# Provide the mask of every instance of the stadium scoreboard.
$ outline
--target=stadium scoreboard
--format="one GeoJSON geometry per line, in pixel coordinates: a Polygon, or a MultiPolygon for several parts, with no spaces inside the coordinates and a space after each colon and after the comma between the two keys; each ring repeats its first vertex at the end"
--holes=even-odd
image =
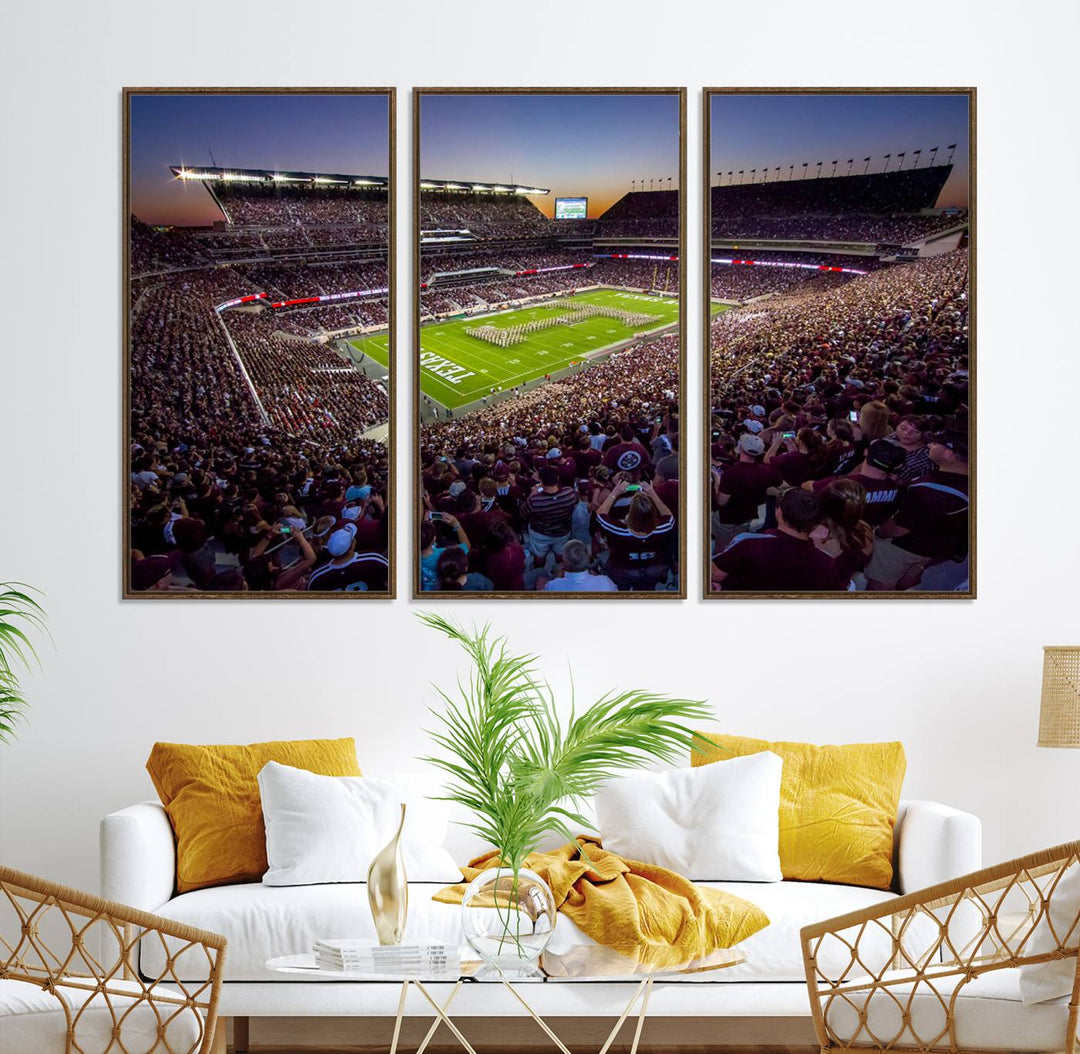
{"type": "Polygon", "coordinates": [[[587,218],[588,199],[584,197],[555,198],[555,220],[582,220],[587,218]]]}

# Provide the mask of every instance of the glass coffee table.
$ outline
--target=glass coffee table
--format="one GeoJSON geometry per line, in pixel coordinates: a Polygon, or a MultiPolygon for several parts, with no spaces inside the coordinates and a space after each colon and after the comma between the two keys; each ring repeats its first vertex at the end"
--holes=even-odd
{"type": "Polygon", "coordinates": [[[463,948],[459,969],[440,972],[376,973],[318,968],[313,952],[272,958],[265,964],[270,969],[312,980],[349,983],[400,983],[401,989],[389,1054],[396,1054],[409,986],[414,987],[434,1010],[435,1019],[415,1054],[423,1054],[440,1025],[444,1023],[468,1054],[477,1054],[448,1013],[463,984],[503,984],[562,1054],[572,1053],[526,999],[521,990],[535,984],[575,982],[621,982],[633,985],[628,1003],[615,1022],[599,1054],[606,1054],[637,1005],[635,1031],[629,1054],[636,1054],[654,981],[715,972],[746,962],[746,955],[738,949],[722,949],[700,958],[682,961],[661,951],[650,955],[627,955],[603,946],[577,946],[562,953],[545,952],[539,959],[538,968],[528,974],[508,973],[476,959],[471,949],[463,948]],[[440,1005],[426,985],[453,983],[446,1001],[440,1005]]]}

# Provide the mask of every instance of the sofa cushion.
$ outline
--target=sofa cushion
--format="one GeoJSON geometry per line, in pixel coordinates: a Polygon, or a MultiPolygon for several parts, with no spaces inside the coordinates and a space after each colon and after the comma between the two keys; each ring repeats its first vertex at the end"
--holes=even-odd
{"type": "MultiPolygon", "coordinates": [[[[1067,997],[1028,1007],[1021,1000],[1019,967],[990,971],[961,986],[954,1000],[955,1041],[958,1049],[1039,1052],[1063,1049],[1069,1012],[1067,997]]],[[[892,1044],[889,1049],[920,1048],[919,1041],[945,1050],[950,1040],[946,1027],[945,1007],[964,978],[940,978],[931,987],[924,982],[897,985],[889,990],[856,991],[832,1001],[825,1012],[828,1026],[838,1039],[861,1046],[892,1044]],[[909,1014],[909,1023],[905,1024],[904,1014],[909,1014]]],[[[904,974],[896,971],[885,976],[902,981],[904,974]]]]}
{"type": "Polygon", "coordinates": [[[267,869],[265,833],[256,774],[270,760],[330,776],[360,776],[353,738],[342,739],[213,746],[155,743],[146,766],[170,820],[177,843],[176,889],[181,892],[233,882],[248,882],[260,879],[267,869]]]}
{"type": "MultiPolygon", "coordinates": [[[[119,1048],[112,1045],[114,1018],[121,1019],[118,1036],[125,1051],[136,1052],[158,1049],[159,1021],[153,1009],[144,1001],[131,1010],[137,999],[113,993],[108,996],[68,985],[58,985],[54,996],[38,984],[14,979],[0,979],[0,1046],[5,1054],[67,1054],[67,1016],[60,1000],[64,1001],[78,1020],[75,1035],[79,1050],[90,1054],[119,1048]]],[[[160,1004],[157,1008],[163,1020],[168,1049],[178,1053],[197,1050],[203,1034],[201,1015],[193,1009],[160,1004]]],[[[138,982],[110,981],[110,989],[124,989],[139,992],[138,982]]],[[[180,996],[180,992],[174,988],[169,994],[180,996]]],[[[167,994],[163,987],[154,990],[167,994]]]]}
{"type": "MultiPolygon", "coordinates": [[[[267,958],[311,951],[316,939],[328,937],[375,938],[375,932],[364,884],[271,887],[253,883],[200,890],[178,896],[159,909],[157,913],[190,925],[225,935],[229,941],[224,974],[225,981],[295,981],[295,977],[265,969],[267,958]]],[[[738,946],[747,953],[747,962],[714,975],[689,975],[686,981],[801,981],[805,979],[799,932],[804,925],[891,899],[892,894],[855,887],[791,882],[769,883],[700,883],[726,891],[757,904],[769,917],[772,923],[738,946]]],[[[431,941],[462,945],[461,906],[434,902],[431,897],[442,887],[437,884],[410,883],[406,942],[431,941]]],[[[555,952],[593,942],[560,912],[550,948],[555,952]]],[[[891,949],[887,932],[868,933],[859,952],[870,966],[886,963],[891,949]]],[[[143,942],[141,968],[149,975],[164,967],[164,949],[153,942],[143,942]]],[[[842,969],[850,962],[842,945],[821,950],[821,961],[825,970],[842,969]]]]}
{"type": "Polygon", "coordinates": [[[783,761],[768,751],[696,768],[637,773],[604,784],[595,795],[596,814],[604,848],[626,858],[660,866],[697,881],[779,882],[782,878],[778,851],[780,791],[783,761]]]}
{"type": "Polygon", "coordinates": [[[271,761],[257,775],[266,830],[267,871],[261,880],[268,885],[295,885],[342,882],[366,882],[371,862],[397,832],[403,804],[407,806],[400,844],[406,876],[420,882],[459,882],[462,873],[444,847],[447,831],[447,813],[443,803],[426,797],[422,778],[403,776],[389,778],[325,776],[271,761]]]}
{"type": "Polygon", "coordinates": [[[770,741],[701,732],[701,738],[713,744],[693,749],[691,764],[697,766],[769,750],[784,758],[780,811],[780,859],[784,878],[808,881],[820,881],[889,889],[893,878],[893,836],[906,764],[903,746],[899,742],[830,746],[770,741]]]}

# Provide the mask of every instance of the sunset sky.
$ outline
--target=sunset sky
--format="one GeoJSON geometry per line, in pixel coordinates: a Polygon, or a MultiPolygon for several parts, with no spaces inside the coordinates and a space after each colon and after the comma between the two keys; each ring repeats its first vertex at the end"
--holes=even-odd
{"type": "MultiPolygon", "coordinates": [[[[533,199],[550,216],[556,196],[589,197],[589,216],[597,216],[631,188],[631,179],[677,187],[679,138],[677,95],[430,95],[421,100],[421,176],[428,179],[523,183],[550,188],[550,195],[533,199]]],[[[218,166],[388,175],[388,104],[385,96],[354,94],[287,94],[275,95],[136,95],[131,97],[131,209],[139,219],[156,224],[205,225],[221,218],[203,186],[176,181],[167,167],[173,164],[211,165],[211,151],[218,166]]],[[[793,163],[797,177],[805,160],[812,175],[819,159],[828,175],[833,157],[841,160],[838,173],[847,172],[846,159],[872,157],[870,171],[881,171],[884,154],[906,152],[905,167],[912,167],[914,149],[922,148],[920,167],[928,165],[930,148],[939,146],[938,162],[948,157],[947,145],[955,142],[954,169],[938,205],[967,205],[969,145],[966,96],[927,94],[829,95],[713,95],[710,171],[731,171],[781,167],[784,179],[793,163]]]]}
{"type": "Polygon", "coordinates": [[[832,159],[839,159],[838,176],[847,173],[847,159],[855,157],[854,172],[863,172],[865,157],[872,156],[869,172],[882,172],[885,153],[891,153],[890,171],[897,170],[897,153],[906,152],[904,167],[909,170],[914,164],[913,150],[922,149],[919,168],[928,167],[931,148],[938,146],[937,163],[947,160],[949,144],[958,143],[953,159],[954,169],[937,203],[941,207],[967,205],[969,164],[968,104],[967,95],[903,94],[816,95],[812,94],[746,94],[712,95],[710,169],[714,185],[717,172],[736,172],[757,169],[759,182],[763,166],[769,167],[771,180],[776,178],[775,166],[781,166],[780,179],[788,178],[790,165],[795,164],[794,179],[802,173],[802,162],[810,162],[806,174],[814,176],[817,161],[824,161],[822,176],[832,173],[832,159]]]}
{"type": "Polygon", "coordinates": [[[222,218],[204,186],[177,180],[169,170],[168,165],[211,166],[211,150],[217,166],[388,176],[389,163],[389,107],[386,95],[347,94],[285,94],[269,95],[132,95],[130,141],[131,211],[139,219],[151,224],[206,225],[222,218]]]}
{"type": "Polygon", "coordinates": [[[421,98],[421,174],[424,179],[490,182],[513,182],[551,189],[551,195],[530,199],[550,217],[556,197],[588,197],[590,217],[596,217],[631,188],[631,179],[652,179],[677,188],[679,173],[679,100],[677,95],[428,95],[421,98]]]}

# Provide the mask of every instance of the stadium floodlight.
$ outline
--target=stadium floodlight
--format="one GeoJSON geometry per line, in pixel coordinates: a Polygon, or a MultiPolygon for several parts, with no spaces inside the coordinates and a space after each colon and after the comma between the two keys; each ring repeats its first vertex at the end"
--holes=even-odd
{"type": "Polygon", "coordinates": [[[420,186],[421,189],[439,189],[440,185],[436,183],[428,181],[421,181],[420,186]]]}
{"type": "Polygon", "coordinates": [[[481,192],[490,189],[483,184],[473,184],[471,189],[475,192],[481,192]]]}
{"type": "Polygon", "coordinates": [[[533,193],[528,188],[519,186],[514,188],[514,192],[517,194],[526,194],[533,193]]]}
{"type": "Polygon", "coordinates": [[[512,191],[512,188],[505,186],[497,185],[492,188],[495,192],[506,192],[508,193],[512,191]]]}

